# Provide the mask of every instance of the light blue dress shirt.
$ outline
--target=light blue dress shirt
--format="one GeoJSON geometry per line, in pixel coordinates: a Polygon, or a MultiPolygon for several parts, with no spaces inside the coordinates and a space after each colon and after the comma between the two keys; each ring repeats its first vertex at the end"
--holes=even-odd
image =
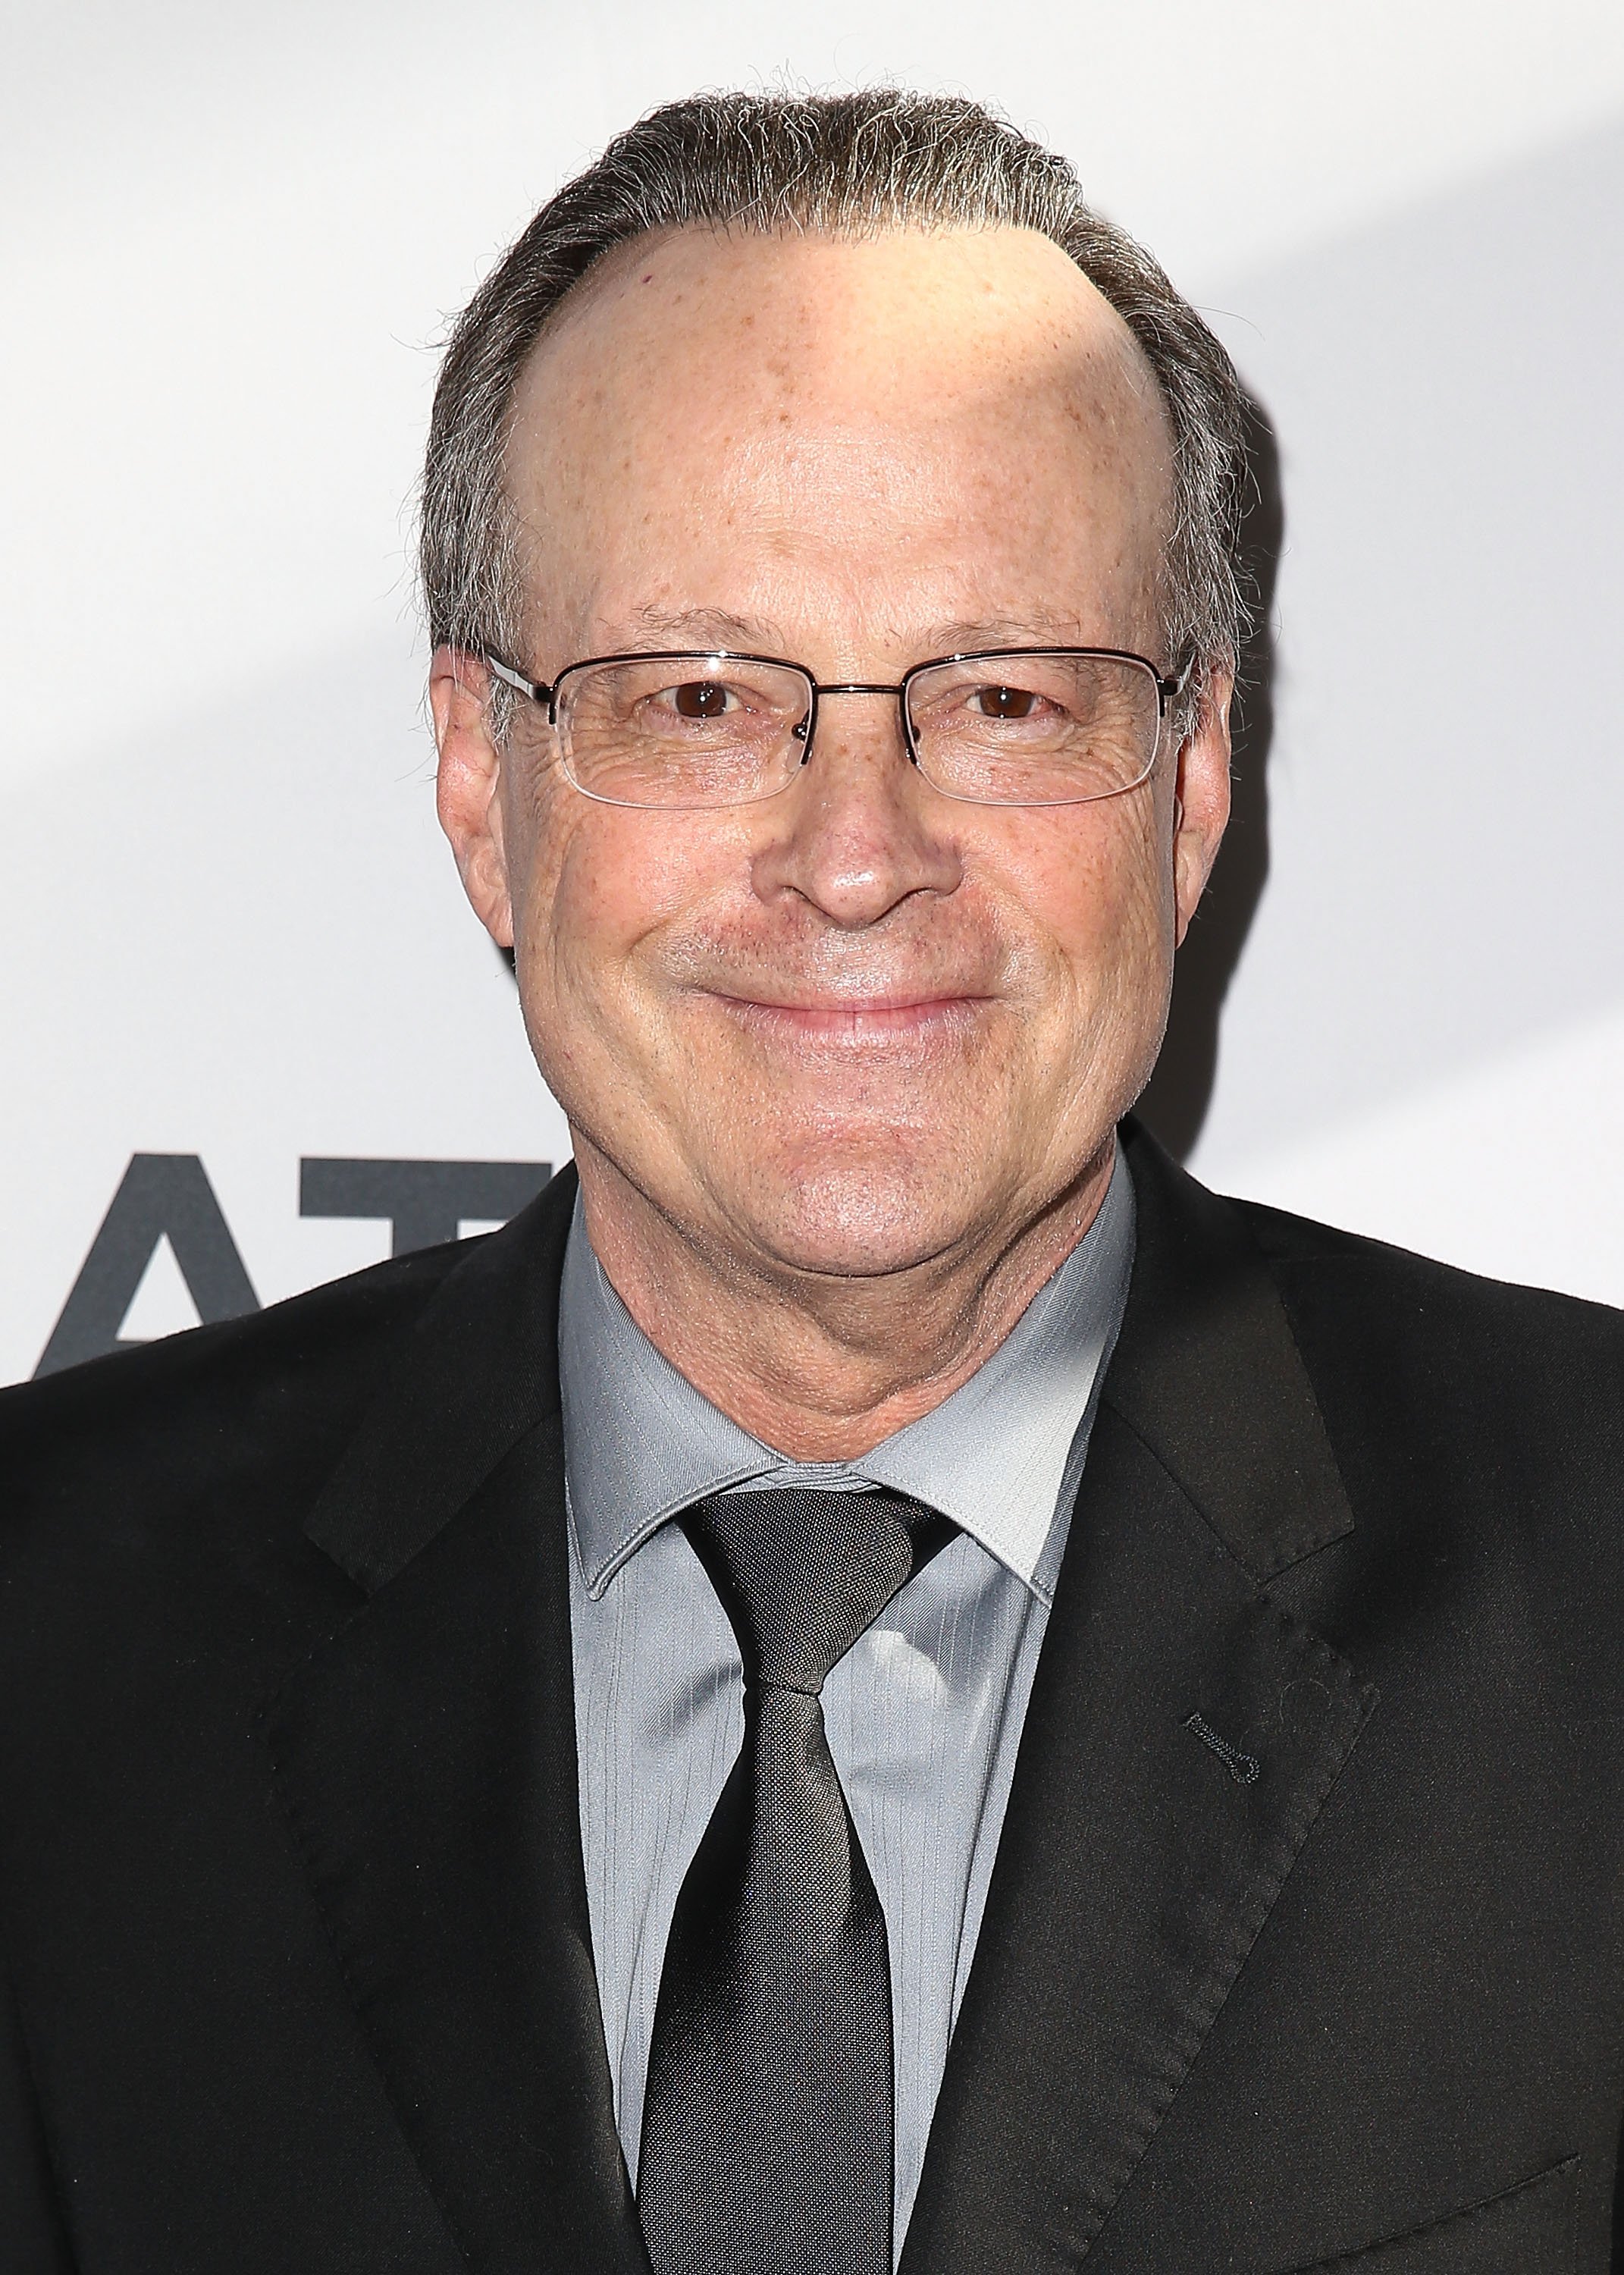
{"type": "Polygon", "coordinates": [[[618,2132],[635,2186],[650,2038],[667,1938],[680,1887],[743,1741],[742,1668],[734,1632],[675,1515],[708,1493],[798,1485],[848,1491],[888,1485],[931,1505],[960,1529],[831,1672],[822,1694],[829,1748],[886,1916],[892,1976],[895,2073],[895,2243],[901,2252],[954,2023],[970,1971],[1035,1668],[1079,1481],[1099,1387],[1125,1303],[1135,1241],[1132,1185],[1119,1148],[1106,1200],[1084,1239],[1035,1297],[1006,1342],[942,1404],[851,1463],[789,1462],[729,1420],[658,1353],[616,1296],[588,1243],[578,1203],[563,1266],[560,1321],[581,1828],[593,1943],[618,2132]]]}

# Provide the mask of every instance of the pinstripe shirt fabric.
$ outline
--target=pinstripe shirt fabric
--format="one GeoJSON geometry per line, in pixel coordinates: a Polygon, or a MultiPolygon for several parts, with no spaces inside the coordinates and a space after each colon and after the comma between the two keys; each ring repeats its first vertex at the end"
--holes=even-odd
{"type": "Polygon", "coordinates": [[[823,1691],[827,1742],[888,1921],[895,2052],[895,2247],[900,2254],[954,2022],[972,1960],[1028,1698],[1083,1466],[1098,1388],[1122,1318],[1134,1250],[1133,1188],[1119,1148],[1106,1200],[1088,1233],[981,1369],[939,1407],[851,1463],[790,1462],[731,1423],[657,1352],[618,1299],[589,1245],[578,1202],[566,1255],[559,1314],[581,1824],[593,1950],[619,2134],[634,2186],[648,2052],[664,1946],[682,1882],[743,1740],[742,1669],[733,1629],[674,1515],[704,1495],[797,1485],[859,1491],[887,1485],[940,1509],[960,1530],[835,1667],[823,1691]]]}

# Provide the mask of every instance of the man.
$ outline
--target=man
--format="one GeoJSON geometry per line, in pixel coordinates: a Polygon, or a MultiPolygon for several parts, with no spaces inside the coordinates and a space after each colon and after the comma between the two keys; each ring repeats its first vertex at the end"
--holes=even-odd
{"type": "Polygon", "coordinates": [[[423,502],[441,810],[471,902],[515,966],[536,1059],[571,1122],[576,1166],[502,1234],[393,1263],[260,1315],[12,1392],[4,1404],[4,2267],[8,2270],[643,2270],[680,2275],[1342,2268],[1541,2275],[1609,2268],[1623,2075],[1619,1319],[1204,1193],[1125,1119],[1156,1058],[1173,967],[1223,833],[1237,601],[1238,393],[1222,351],[1147,257],[1084,208],[1067,168],[964,102],[704,97],[646,119],[540,215],[464,315],[441,378],[423,502]]]}

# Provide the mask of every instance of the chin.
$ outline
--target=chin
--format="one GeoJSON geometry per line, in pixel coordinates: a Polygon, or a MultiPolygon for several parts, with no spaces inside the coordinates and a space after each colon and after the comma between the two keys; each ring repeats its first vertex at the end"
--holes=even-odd
{"type": "Polygon", "coordinates": [[[950,1174],[940,1160],[933,1174],[910,1160],[871,1160],[797,1162],[789,1175],[762,1176],[759,1168],[728,1208],[735,1222],[749,1228],[756,1246],[790,1270],[845,1278],[896,1273],[929,1263],[960,1243],[988,1213],[993,1197],[950,1174]]]}

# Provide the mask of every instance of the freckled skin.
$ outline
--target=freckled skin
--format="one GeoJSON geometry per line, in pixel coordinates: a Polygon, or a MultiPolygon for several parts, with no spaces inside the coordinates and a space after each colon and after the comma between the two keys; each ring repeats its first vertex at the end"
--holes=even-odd
{"type": "MultiPolygon", "coordinates": [[[[433,670],[442,813],[472,902],[498,941],[515,944],[521,1001],[538,1063],[570,1120],[593,1242],[632,1313],[691,1380],[767,1442],[809,1458],[854,1455],[940,1401],[987,1356],[1093,1216],[1108,1173],[1112,1129],[1149,1075],[1164,1024],[1173,956],[1204,885],[1227,812],[1227,682],[1214,683],[1196,733],[1136,792],[1069,808],[992,809],[942,797],[908,765],[893,698],[835,698],[823,704],[812,763],[779,797],[721,813],[636,812],[585,799],[561,775],[538,711],[522,703],[505,752],[489,742],[478,661],[442,651],[433,670]]],[[[513,404],[508,480],[527,545],[529,626],[523,667],[548,681],[570,661],[630,647],[722,645],[804,661],[822,680],[896,680],[910,665],[956,648],[1051,642],[1123,646],[1164,667],[1156,602],[1172,463],[1164,408],[1130,335],[1058,248],[1025,231],[767,238],[685,231],[643,239],[603,261],[538,344],[513,404]]]]}

